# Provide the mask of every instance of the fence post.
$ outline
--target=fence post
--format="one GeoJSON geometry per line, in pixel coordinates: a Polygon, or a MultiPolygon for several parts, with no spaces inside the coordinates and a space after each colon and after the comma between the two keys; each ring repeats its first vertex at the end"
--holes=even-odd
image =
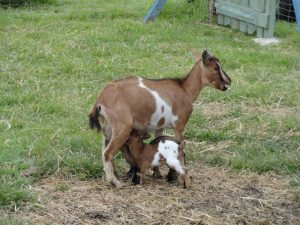
{"type": "Polygon", "coordinates": [[[298,31],[300,32],[300,0],[293,0],[293,4],[296,17],[296,19],[298,27],[298,31]]]}
{"type": "Polygon", "coordinates": [[[276,13],[276,9],[278,0],[267,0],[267,3],[266,3],[269,7],[266,8],[266,11],[269,15],[268,28],[264,30],[264,36],[262,36],[266,38],[273,37],[274,27],[275,27],[276,13]]]}
{"type": "Polygon", "coordinates": [[[144,18],[144,23],[146,23],[147,22],[155,19],[161,10],[164,5],[165,5],[166,1],[167,0],[155,0],[155,1],[149,10],[147,14],[144,18]]]}

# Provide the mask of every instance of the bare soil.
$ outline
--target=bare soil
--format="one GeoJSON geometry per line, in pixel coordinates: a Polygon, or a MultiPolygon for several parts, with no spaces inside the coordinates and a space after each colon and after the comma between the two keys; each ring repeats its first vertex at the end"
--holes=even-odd
{"type": "MultiPolygon", "coordinates": [[[[169,184],[164,180],[159,180],[151,176],[150,171],[143,186],[134,186],[130,184],[130,179],[126,181],[128,185],[121,189],[112,188],[102,180],[81,181],[77,180],[66,180],[55,177],[49,177],[39,181],[32,187],[38,196],[38,203],[26,207],[16,212],[13,216],[20,219],[30,220],[35,224],[187,224],[210,225],[269,225],[273,224],[284,225],[300,225],[300,207],[295,201],[295,194],[288,184],[289,179],[275,174],[258,175],[258,174],[244,171],[239,173],[222,167],[211,167],[197,162],[189,165],[193,186],[189,189],[183,189],[182,183],[169,184]]],[[[162,170],[165,175],[167,170],[162,170]]]]}

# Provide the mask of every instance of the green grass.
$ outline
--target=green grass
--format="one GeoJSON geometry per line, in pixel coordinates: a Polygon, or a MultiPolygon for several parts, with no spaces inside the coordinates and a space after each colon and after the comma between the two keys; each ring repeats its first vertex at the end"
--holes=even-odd
{"type": "Polygon", "coordinates": [[[206,142],[206,146],[226,142],[230,143],[224,148],[201,153],[203,146],[190,152],[189,159],[205,161],[213,165],[225,165],[238,169],[249,169],[259,172],[273,171],[284,174],[296,174],[300,168],[299,148],[300,144],[300,38],[293,24],[277,23],[275,34],[282,40],[280,45],[261,47],[252,42],[253,37],[223,27],[209,26],[205,22],[207,15],[205,1],[196,1],[192,4],[179,0],[169,0],[155,23],[143,24],[142,18],[153,1],[147,0],[122,1],[67,0],[54,2],[50,5],[12,9],[0,9],[0,168],[0,207],[9,207],[20,206],[25,202],[34,200],[33,194],[27,191],[27,186],[40,177],[56,173],[60,173],[67,177],[75,176],[81,179],[96,178],[102,176],[102,170],[100,146],[101,140],[99,134],[88,129],[87,114],[99,91],[108,81],[130,75],[138,75],[151,78],[182,76],[189,71],[193,64],[189,49],[193,48],[201,51],[206,48],[221,59],[222,65],[233,81],[231,90],[224,93],[206,88],[200,95],[201,106],[195,109],[185,133],[187,139],[198,142],[206,142]],[[21,172],[36,166],[37,171],[33,178],[23,178],[21,172]],[[218,114],[213,106],[210,111],[203,111],[211,103],[221,106],[218,114]]]}
{"type": "Polygon", "coordinates": [[[0,225],[30,225],[34,224],[29,221],[21,221],[16,219],[12,217],[0,217],[0,225]]]}

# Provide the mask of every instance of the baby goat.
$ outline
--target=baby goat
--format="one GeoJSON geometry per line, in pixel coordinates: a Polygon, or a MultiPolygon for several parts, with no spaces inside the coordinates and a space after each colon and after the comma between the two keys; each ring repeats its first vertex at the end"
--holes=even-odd
{"type": "Polygon", "coordinates": [[[140,183],[142,186],[145,171],[150,168],[154,168],[154,171],[158,177],[161,176],[159,172],[158,167],[161,163],[165,162],[169,168],[174,169],[183,179],[184,188],[185,188],[189,178],[184,162],[184,142],[180,142],[172,137],[165,136],[161,136],[155,139],[148,144],[144,144],[142,139],[136,131],[132,131],[131,135],[127,142],[130,152],[138,168],[138,172],[137,173],[140,179],[140,183]]]}

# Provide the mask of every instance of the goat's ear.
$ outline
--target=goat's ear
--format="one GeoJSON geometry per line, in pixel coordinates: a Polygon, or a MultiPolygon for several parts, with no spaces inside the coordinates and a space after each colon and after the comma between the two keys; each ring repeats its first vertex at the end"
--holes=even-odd
{"type": "Polygon", "coordinates": [[[200,60],[201,58],[201,56],[197,53],[195,49],[191,49],[191,53],[195,61],[196,62],[200,60]]]}
{"type": "Polygon", "coordinates": [[[130,134],[130,136],[136,135],[136,131],[133,129],[130,134]]]}
{"type": "Polygon", "coordinates": [[[145,139],[147,139],[151,137],[151,136],[148,132],[142,131],[140,135],[140,138],[144,140],[145,139]]]}
{"type": "Polygon", "coordinates": [[[130,145],[131,143],[131,138],[130,137],[126,140],[125,144],[130,145]]]}
{"type": "Polygon", "coordinates": [[[208,65],[208,64],[212,58],[212,55],[206,50],[204,50],[202,54],[202,60],[204,65],[208,65]]]}

